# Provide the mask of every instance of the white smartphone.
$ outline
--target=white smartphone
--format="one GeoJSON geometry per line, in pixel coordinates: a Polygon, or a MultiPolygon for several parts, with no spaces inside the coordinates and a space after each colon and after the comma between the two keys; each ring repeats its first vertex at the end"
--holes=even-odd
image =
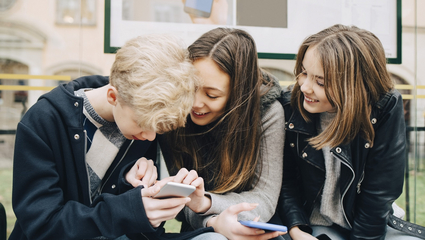
{"type": "Polygon", "coordinates": [[[186,197],[190,195],[191,193],[195,191],[196,187],[189,185],[180,183],[172,182],[167,182],[154,197],[155,198],[161,198],[180,197],[186,197]]]}
{"type": "Polygon", "coordinates": [[[210,17],[213,1],[214,0],[187,0],[185,1],[184,10],[185,12],[195,17],[209,18],[210,17]]]}

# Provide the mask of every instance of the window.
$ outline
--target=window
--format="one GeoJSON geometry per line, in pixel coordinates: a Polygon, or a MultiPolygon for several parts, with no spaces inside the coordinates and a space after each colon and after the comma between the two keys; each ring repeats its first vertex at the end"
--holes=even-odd
{"type": "Polygon", "coordinates": [[[96,0],[56,0],[56,23],[60,24],[69,25],[96,25],[96,18],[95,14],[96,6],[96,0]]]}

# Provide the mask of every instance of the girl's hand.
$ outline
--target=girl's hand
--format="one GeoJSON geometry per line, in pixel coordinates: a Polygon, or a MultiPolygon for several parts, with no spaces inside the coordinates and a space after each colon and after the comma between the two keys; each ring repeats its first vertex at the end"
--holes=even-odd
{"type": "Polygon", "coordinates": [[[137,161],[126,175],[125,177],[126,181],[132,185],[134,187],[138,187],[136,186],[142,185],[146,188],[152,186],[155,182],[158,176],[157,175],[157,169],[152,160],[147,160],[147,159],[143,157],[138,160],[137,161]]]}
{"type": "MultiPolygon", "coordinates": [[[[258,204],[241,203],[239,204],[231,206],[217,216],[212,218],[208,221],[207,226],[212,226],[215,231],[223,235],[229,239],[235,240],[242,239],[253,239],[257,240],[270,239],[286,233],[280,232],[266,232],[263,230],[244,226],[238,222],[237,217],[238,213],[245,211],[249,211],[254,209],[258,204]]],[[[253,220],[258,221],[259,217],[253,220]]]]}
{"type": "Polygon", "coordinates": [[[165,185],[165,183],[172,180],[172,178],[167,178],[166,180],[162,180],[157,182],[154,186],[142,189],[141,192],[142,199],[147,217],[151,225],[156,228],[164,221],[174,219],[177,215],[190,200],[190,198],[176,198],[156,199],[151,197],[158,193],[161,188],[165,185]]]}
{"type": "Polygon", "coordinates": [[[196,187],[196,190],[188,197],[192,200],[186,204],[190,209],[196,213],[205,213],[211,206],[211,199],[205,195],[204,183],[203,178],[198,176],[197,172],[195,170],[191,170],[190,173],[187,169],[183,168],[174,176],[174,182],[176,182],[191,185],[196,187]]]}
{"type": "Polygon", "coordinates": [[[308,233],[305,232],[300,229],[298,228],[300,227],[295,226],[290,229],[289,232],[290,235],[293,240],[316,240],[318,239],[314,237],[308,233]]]}

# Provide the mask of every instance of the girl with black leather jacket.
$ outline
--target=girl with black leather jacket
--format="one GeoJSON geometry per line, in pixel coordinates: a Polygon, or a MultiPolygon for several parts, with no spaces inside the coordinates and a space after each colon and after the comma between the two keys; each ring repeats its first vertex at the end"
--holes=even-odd
{"type": "Polygon", "coordinates": [[[319,235],[324,234],[333,239],[411,239],[386,225],[392,212],[392,203],[402,194],[406,147],[405,125],[401,95],[394,89],[394,85],[386,68],[386,58],[384,49],[378,38],[373,33],[353,26],[335,25],[306,38],[299,49],[294,72],[298,80],[292,88],[283,91],[281,100],[285,110],[286,121],[286,132],[283,182],[278,210],[279,214],[293,239],[320,239],[319,235]]]}

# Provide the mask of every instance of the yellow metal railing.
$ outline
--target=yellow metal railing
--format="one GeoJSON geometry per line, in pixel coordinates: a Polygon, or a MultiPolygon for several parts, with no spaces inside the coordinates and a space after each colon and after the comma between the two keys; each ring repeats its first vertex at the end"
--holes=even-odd
{"type": "MultiPolygon", "coordinates": [[[[36,75],[14,74],[0,74],[0,79],[8,79],[27,80],[36,79],[49,80],[68,81],[72,80],[70,76],[58,75],[36,75]]],[[[24,91],[35,90],[41,90],[48,91],[54,88],[56,86],[39,86],[17,85],[0,85],[0,90],[24,91]]],[[[425,89],[425,85],[419,85],[415,87],[413,85],[403,84],[395,84],[395,88],[399,90],[413,90],[413,91],[421,89],[425,89]]],[[[287,86],[295,83],[295,81],[279,81],[281,86],[287,86]]],[[[411,94],[402,94],[403,99],[413,99],[415,95],[411,94]]],[[[416,99],[425,99],[425,95],[416,95],[416,99]]]]}
{"type": "MultiPolygon", "coordinates": [[[[71,78],[70,76],[58,75],[38,75],[16,74],[0,74],[0,79],[6,79],[27,80],[37,79],[48,80],[69,81],[70,82],[71,78]]],[[[49,91],[54,88],[56,87],[54,86],[38,86],[18,85],[0,85],[0,90],[8,90],[19,91],[40,90],[49,91]]]]}

